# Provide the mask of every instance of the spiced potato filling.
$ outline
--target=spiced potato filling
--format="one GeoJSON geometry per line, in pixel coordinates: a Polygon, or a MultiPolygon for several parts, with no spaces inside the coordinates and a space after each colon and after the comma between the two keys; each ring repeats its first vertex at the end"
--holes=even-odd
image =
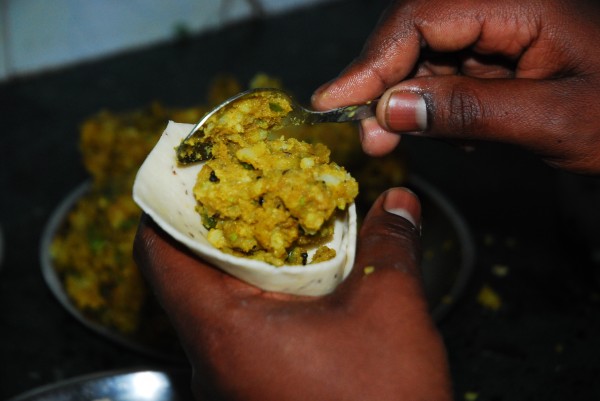
{"type": "Polygon", "coordinates": [[[290,110],[290,105],[285,98],[261,93],[254,97],[237,102],[207,122],[193,146],[206,154],[208,159],[198,175],[194,193],[203,224],[209,231],[207,237],[210,243],[220,250],[236,255],[264,261],[275,266],[321,262],[335,257],[335,250],[322,245],[330,240],[333,234],[333,220],[353,202],[358,193],[358,184],[342,166],[330,161],[330,150],[321,143],[311,144],[292,138],[277,136],[275,132],[290,110]]]}

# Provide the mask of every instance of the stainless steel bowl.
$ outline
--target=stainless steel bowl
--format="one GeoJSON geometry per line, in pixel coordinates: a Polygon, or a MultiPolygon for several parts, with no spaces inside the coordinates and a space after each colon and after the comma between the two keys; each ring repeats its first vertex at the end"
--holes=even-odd
{"type": "Polygon", "coordinates": [[[10,401],[87,401],[100,400],[123,401],[192,401],[193,397],[189,388],[190,378],[190,373],[185,371],[131,370],[104,372],[75,378],[34,389],[9,400],[10,401]]]}

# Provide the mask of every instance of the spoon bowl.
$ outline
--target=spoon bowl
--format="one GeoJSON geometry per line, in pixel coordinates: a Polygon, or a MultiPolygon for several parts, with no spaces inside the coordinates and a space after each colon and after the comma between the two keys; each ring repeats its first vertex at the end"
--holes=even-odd
{"type": "Polygon", "coordinates": [[[338,123],[361,120],[375,115],[376,100],[364,104],[348,106],[325,111],[316,111],[308,109],[299,104],[290,94],[280,89],[272,88],[257,88],[242,92],[224,101],[202,117],[180,144],[177,149],[177,158],[182,165],[210,159],[210,147],[208,143],[202,140],[205,126],[222,116],[237,104],[250,99],[257,99],[251,116],[246,116],[252,119],[262,120],[264,116],[280,112],[279,118],[271,119],[271,128],[278,129],[288,126],[311,125],[322,123],[338,123]],[[271,99],[277,100],[277,102],[271,101],[271,99]]]}

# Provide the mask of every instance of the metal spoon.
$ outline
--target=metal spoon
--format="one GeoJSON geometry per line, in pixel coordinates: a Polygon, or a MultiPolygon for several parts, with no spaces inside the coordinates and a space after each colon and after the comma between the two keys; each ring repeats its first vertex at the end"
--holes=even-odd
{"type": "Polygon", "coordinates": [[[209,119],[238,101],[252,97],[274,94],[288,102],[292,110],[281,118],[278,128],[293,125],[312,125],[320,123],[337,123],[361,120],[373,116],[375,112],[376,100],[360,105],[348,106],[322,112],[306,109],[294,100],[292,96],[283,90],[272,88],[258,88],[242,92],[228,99],[207,113],[192,129],[190,133],[181,143],[177,149],[177,158],[180,163],[185,164],[206,160],[210,158],[210,145],[201,140],[203,135],[203,127],[209,119]]]}

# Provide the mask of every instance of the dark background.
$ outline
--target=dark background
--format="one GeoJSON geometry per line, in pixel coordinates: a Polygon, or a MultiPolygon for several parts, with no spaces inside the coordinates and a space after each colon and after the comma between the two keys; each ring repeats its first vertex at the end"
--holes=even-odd
{"type": "MultiPolygon", "coordinates": [[[[78,150],[79,123],[100,110],[125,111],[145,106],[156,100],[170,106],[187,106],[202,103],[211,77],[226,71],[246,82],[259,70],[280,77],[306,104],[314,88],[335,76],[359,51],[383,8],[384,1],[349,0],[302,10],[266,20],[251,21],[195,37],[182,37],[169,43],[54,72],[14,80],[0,85],[0,219],[5,238],[5,256],[0,271],[0,398],[5,399],[35,387],[92,372],[134,367],[170,367],[174,364],[148,357],[114,344],[83,327],[54,299],[41,276],[38,250],[41,232],[56,205],[86,178],[78,150]]],[[[448,348],[457,401],[468,392],[478,393],[478,400],[591,400],[600,398],[600,385],[596,379],[600,368],[600,294],[597,267],[588,257],[598,236],[593,224],[598,209],[584,204],[597,186],[596,180],[559,173],[526,152],[504,145],[478,144],[471,153],[431,139],[403,138],[410,169],[440,189],[464,216],[472,231],[477,251],[474,273],[462,297],[440,326],[448,348]],[[503,299],[499,311],[486,310],[476,299],[482,285],[490,285],[503,299]],[[568,206],[580,202],[575,211],[585,211],[585,221],[572,219],[568,206]],[[508,276],[493,275],[493,266],[507,266],[508,276]],[[585,188],[583,197],[573,190],[585,188]]]]}

